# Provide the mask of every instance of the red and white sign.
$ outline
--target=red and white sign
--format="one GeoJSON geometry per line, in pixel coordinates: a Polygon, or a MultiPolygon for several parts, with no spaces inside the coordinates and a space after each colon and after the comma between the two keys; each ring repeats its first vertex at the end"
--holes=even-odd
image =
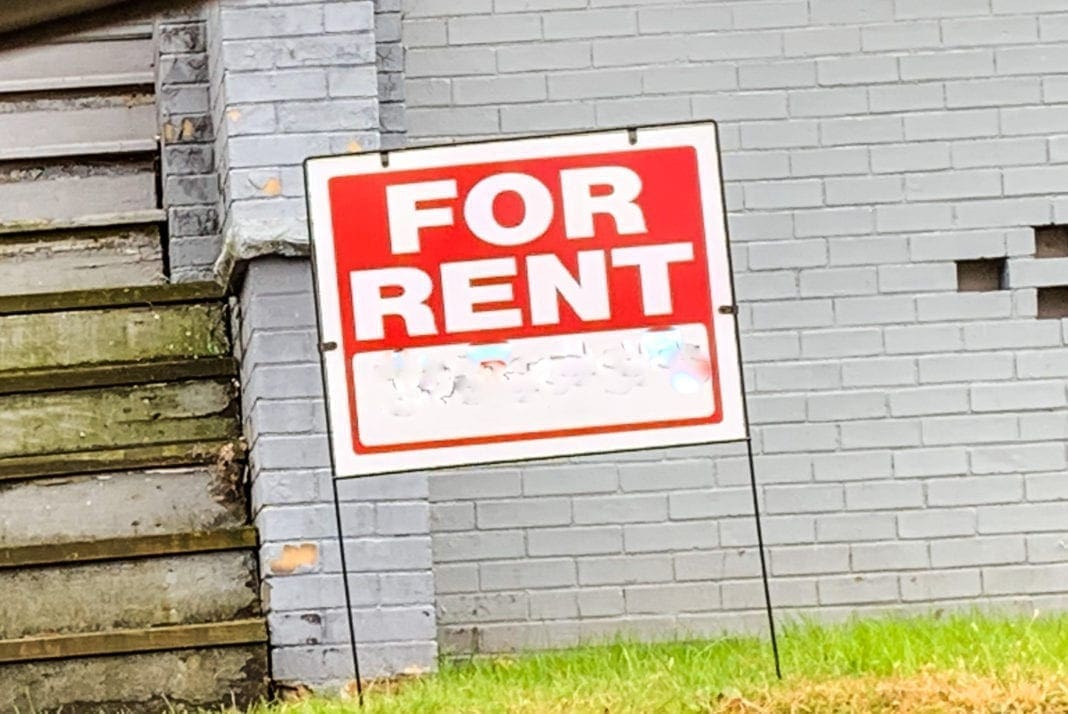
{"type": "Polygon", "coordinates": [[[417,149],[390,153],[387,166],[379,153],[316,158],[305,164],[323,343],[338,345],[324,355],[337,476],[350,476],[448,466],[744,439],[746,434],[733,313],[718,311],[733,304],[717,146],[714,124],[638,129],[634,140],[624,131],[417,149]]]}

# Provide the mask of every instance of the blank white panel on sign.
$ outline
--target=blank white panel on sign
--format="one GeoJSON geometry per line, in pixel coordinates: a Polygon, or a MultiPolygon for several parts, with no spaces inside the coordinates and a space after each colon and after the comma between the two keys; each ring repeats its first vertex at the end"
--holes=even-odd
{"type": "Polygon", "coordinates": [[[715,127],[710,124],[639,129],[634,137],[623,131],[416,149],[391,153],[387,163],[377,154],[312,159],[305,165],[323,343],[337,345],[323,354],[337,476],[341,476],[743,439],[746,435],[715,127]]]}
{"type": "Polygon", "coordinates": [[[613,331],[541,338],[524,338],[492,344],[463,344],[357,354],[353,367],[361,441],[369,447],[531,433],[548,430],[596,430],[606,427],[634,426],[685,418],[708,418],[715,412],[715,395],[712,388],[707,328],[693,323],[673,329],[613,331]]]}

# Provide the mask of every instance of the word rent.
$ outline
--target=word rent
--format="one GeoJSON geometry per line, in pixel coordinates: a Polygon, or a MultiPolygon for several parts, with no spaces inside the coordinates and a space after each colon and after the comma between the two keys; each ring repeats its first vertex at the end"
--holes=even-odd
{"type": "MultiPolygon", "coordinates": [[[[532,245],[546,234],[555,218],[555,202],[551,187],[529,174],[505,171],[484,177],[461,196],[456,179],[446,179],[390,185],[385,188],[389,247],[392,256],[420,254],[426,241],[449,240],[447,231],[424,236],[426,229],[455,227],[459,220],[480,241],[499,250],[499,257],[443,262],[433,271],[407,266],[355,270],[350,273],[356,340],[376,340],[384,337],[386,317],[400,317],[410,337],[559,324],[562,299],[584,323],[611,319],[609,270],[637,270],[642,310],[647,317],[672,314],[671,265],[695,260],[692,242],[663,243],[578,250],[575,274],[553,253],[525,252],[521,258],[506,253],[509,248],[532,245]],[[521,219],[512,226],[502,223],[493,209],[498,198],[509,194],[518,198],[523,210],[521,219]],[[439,325],[428,302],[440,296],[444,324],[439,325]],[[525,275],[525,285],[519,285],[519,275],[525,275]]],[[[565,239],[579,241],[595,237],[596,216],[610,217],[619,236],[647,234],[647,219],[640,202],[644,185],[638,173],[622,165],[561,169],[558,185],[565,239]]]]}

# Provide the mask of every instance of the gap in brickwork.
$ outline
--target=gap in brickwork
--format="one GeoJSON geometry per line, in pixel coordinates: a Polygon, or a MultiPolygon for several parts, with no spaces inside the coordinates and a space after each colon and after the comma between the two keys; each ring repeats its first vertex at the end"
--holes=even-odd
{"type": "Polygon", "coordinates": [[[1004,258],[992,258],[990,259],[967,260],[957,261],[957,268],[958,290],[962,292],[974,292],[993,291],[1006,289],[1006,262],[1004,258]]]}
{"type": "Polygon", "coordinates": [[[1035,228],[1035,241],[1036,249],[1035,258],[1061,258],[1068,257],[1068,226],[1050,225],[1035,228]]]}
{"type": "Polygon", "coordinates": [[[1038,319],[1057,319],[1068,318],[1068,287],[1049,287],[1037,289],[1037,301],[1038,305],[1037,314],[1038,319]]]}

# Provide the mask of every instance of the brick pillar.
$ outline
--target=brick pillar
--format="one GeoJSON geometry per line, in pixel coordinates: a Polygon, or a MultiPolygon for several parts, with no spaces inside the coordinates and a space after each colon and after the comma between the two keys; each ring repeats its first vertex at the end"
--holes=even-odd
{"type": "MultiPolygon", "coordinates": [[[[271,635],[273,671],[276,681],[328,686],[351,677],[349,638],[338,555],[321,384],[316,343],[315,316],[309,262],[302,259],[261,258],[250,262],[240,297],[240,334],[245,432],[251,448],[252,504],[262,543],[261,573],[271,635]]],[[[346,480],[340,484],[349,576],[363,676],[380,676],[433,667],[437,651],[427,486],[425,473],[346,480]]]]}
{"type": "Polygon", "coordinates": [[[267,254],[307,255],[307,237],[301,162],[309,156],[377,149],[379,145],[379,112],[373,3],[368,0],[295,4],[266,0],[220,0],[210,6],[208,23],[212,109],[216,138],[216,164],[221,182],[224,250],[215,268],[226,277],[237,263],[267,254]]]}
{"type": "MultiPolygon", "coordinates": [[[[224,278],[241,280],[238,321],[245,432],[249,443],[253,509],[262,544],[261,575],[271,637],[273,672],[278,682],[330,687],[352,676],[334,513],[309,264],[301,163],[309,156],[379,148],[380,130],[374,6],[370,1],[293,3],[221,0],[208,10],[208,45],[216,166],[221,186],[220,213],[225,246],[215,269],[224,278]]],[[[363,676],[380,676],[433,667],[437,652],[426,476],[419,474],[345,481],[341,489],[349,573],[363,676]]]]}

